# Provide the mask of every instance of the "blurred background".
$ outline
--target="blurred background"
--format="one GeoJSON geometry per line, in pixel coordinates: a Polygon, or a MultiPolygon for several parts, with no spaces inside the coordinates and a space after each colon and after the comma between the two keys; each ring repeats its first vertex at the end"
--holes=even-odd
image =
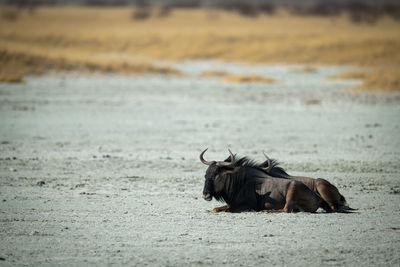
{"type": "MultiPolygon", "coordinates": [[[[40,74],[52,70],[71,70],[131,74],[148,72],[179,75],[180,71],[172,66],[168,61],[203,59],[214,59],[252,63],[299,63],[305,65],[304,71],[313,71],[313,64],[347,64],[355,67],[330,78],[339,79],[362,79],[363,83],[355,89],[398,90],[400,82],[400,3],[396,1],[343,1],[339,0],[281,1],[262,0],[254,1],[230,1],[182,0],[178,1],[114,0],[0,0],[0,82],[20,82],[26,74],[40,74]]],[[[253,77],[226,77],[231,81],[245,81],[269,82],[271,77],[253,77]]],[[[204,75],[224,76],[229,74],[217,69],[204,75]]]]}

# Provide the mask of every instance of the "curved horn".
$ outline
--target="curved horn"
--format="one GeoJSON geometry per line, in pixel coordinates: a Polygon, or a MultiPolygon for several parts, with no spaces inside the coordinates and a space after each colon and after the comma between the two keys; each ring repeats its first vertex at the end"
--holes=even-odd
{"type": "Polygon", "coordinates": [[[271,169],[272,167],[271,161],[267,155],[266,155],[264,151],[263,152],[264,156],[266,157],[266,161],[262,163],[262,165],[267,164],[268,164],[267,167],[266,169],[265,167],[265,171],[268,173],[271,169]]]}
{"type": "Polygon", "coordinates": [[[213,161],[210,162],[205,160],[203,157],[204,153],[209,149],[207,147],[200,155],[200,160],[202,163],[206,165],[210,165],[214,163],[213,161]]]}
{"type": "Polygon", "coordinates": [[[229,162],[221,161],[217,163],[217,166],[224,167],[222,166],[228,167],[226,166],[231,166],[235,164],[235,158],[233,154],[230,150],[229,148],[228,150],[230,154],[231,161],[229,162]]]}

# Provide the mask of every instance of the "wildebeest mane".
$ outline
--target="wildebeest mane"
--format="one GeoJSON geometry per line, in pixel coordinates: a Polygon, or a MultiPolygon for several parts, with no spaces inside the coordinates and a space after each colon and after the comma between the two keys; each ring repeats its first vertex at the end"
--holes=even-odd
{"type": "Polygon", "coordinates": [[[277,160],[273,159],[270,160],[272,166],[268,173],[269,175],[280,178],[290,178],[290,176],[283,168],[279,166],[279,162],[277,160]]]}
{"type": "MultiPolygon", "coordinates": [[[[270,159],[270,163],[272,166],[268,173],[269,175],[280,178],[290,178],[290,176],[283,168],[278,165],[280,164],[277,160],[273,159],[270,159]]],[[[259,169],[264,170],[265,166],[261,166],[263,165],[255,161],[247,158],[247,157],[243,157],[235,161],[235,166],[255,168],[259,169]]],[[[226,161],[224,162],[230,162],[230,157],[224,160],[226,161]]],[[[236,158],[236,153],[235,156],[236,158]]]]}
{"type": "Polygon", "coordinates": [[[247,157],[243,157],[235,161],[235,166],[240,167],[238,166],[243,167],[256,168],[260,168],[260,164],[256,162],[253,160],[247,158],[247,157]]]}
{"type": "MultiPolygon", "coordinates": [[[[253,160],[246,158],[248,157],[244,157],[237,159],[236,158],[236,153],[235,156],[235,163],[234,167],[244,167],[255,168],[260,169],[261,167],[259,163],[253,160]]],[[[230,162],[230,158],[229,156],[226,160],[225,158],[225,162],[230,162]]]]}

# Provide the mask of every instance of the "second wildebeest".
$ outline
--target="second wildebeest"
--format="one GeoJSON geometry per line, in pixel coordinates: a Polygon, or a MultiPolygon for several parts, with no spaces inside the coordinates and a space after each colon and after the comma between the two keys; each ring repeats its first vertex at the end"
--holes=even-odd
{"type": "Polygon", "coordinates": [[[313,191],[318,194],[321,198],[327,202],[333,211],[340,212],[345,212],[349,210],[355,210],[350,208],[345,199],[340,193],[336,186],[332,185],[329,181],[321,178],[314,178],[299,176],[292,176],[287,173],[284,169],[278,166],[279,165],[277,161],[272,159],[272,160],[264,153],[265,158],[266,156],[266,160],[258,166],[263,169],[267,175],[274,177],[295,180],[301,182],[313,191]]]}
{"type": "Polygon", "coordinates": [[[205,177],[205,182],[203,192],[203,199],[210,201],[213,197],[217,200],[226,202],[227,206],[214,209],[214,211],[227,211],[236,212],[253,210],[254,211],[295,212],[299,211],[316,212],[318,208],[322,208],[329,213],[331,210],[330,206],[319,196],[302,183],[298,181],[271,177],[255,163],[244,157],[237,160],[229,149],[230,158],[224,161],[206,161],[203,156],[207,149],[200,154],[200,161],[208,166],[205,177]]]}

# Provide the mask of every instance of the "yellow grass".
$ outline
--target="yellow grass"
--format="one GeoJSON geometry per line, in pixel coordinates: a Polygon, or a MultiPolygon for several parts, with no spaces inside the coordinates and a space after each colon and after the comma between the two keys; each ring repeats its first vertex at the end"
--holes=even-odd
{"type": "Polygon", "coordinates": [[[22,81],[24,74],[40,74],[48,70],[72,70],[108,72],[129,73],[145,73],[150,72],[168,74],[181,74],[178,70],[163,66],[155,66],[149,63],[129,62],[105,62],[88,58],[84,58],[76,59],[72,58],[54,57],[46,55],[40,55],[27,53],[11,52],[4,50],[0,50],[0,62],[2,63],[0,67],[0,81],[5,82],[15,82],[22,81]]]}
{"type": "Polygon", "coordinates": [[[23,76],[25,74],[13,73],[0,73],[0,82],[9,83],[19,83],[24,81],[23,76]]]}
{"type": "Polygon", "coordinates": [[[223,82],[238,83],[242,83],[246,82],[251,83],[272,83],[276,82],[276,80],[272,78],[264,76],[254,75],[256,74],[241,75],[237,75],[231,74],[225,71],[217,70],[212,70],[210,71],[205,71],[200,74],[200,77],[222,77],[221,81],[223,82]]]}
{"type": "Polygon", "coordinates": [[[354,89],[359,90],[363,90],[371,88],[386,91],[400,90],[400,68],[377,68],[372,72],[368,72],[365,74],[363,82],[360,86],[354,87],[354,89]]]}
{"type": "Polygon", "coordinates": [[[400,69],[392,69],[383,67],[383,68],[376,67],[373,71],[367,69],[363,69],[353,70],[333,75],[326,77],[329,79],[360,79],[364,81],[360,86],[352,87],[357,90],[374,89],[378,89],[384,91],[400,90],[400,69]]]}
{"type": "MultiPolygon", "coordinates": [[[[126,64],[142,64],[154,59],[168,60],[199,59],[207,58],[238,61],[250,63],[292,63],[315,64],[352,64],[360,66],[373,67],[370,81],[363,84],[377,90],[384,86],[389,90],[399,90],[398,83],[399,77],[395,71],[390,75],[377,75],[387,70],[400,69],[400,24],[388,18],[384,18],[374,25],[360,24],[352,24],[345,16],[335,17],[309,17],[288,15],[284,11],[272,16],[260,16],[256,18],[246,18],[230,12],[205,10],[201,9],[193,10],[180,9],[173,11],[171,16],[161,17],[154,15],[148,20],[132,20],[133,7],[121,8],[56,7],[52,8],[40,8],[33,13],[21,12],[16,20],[0,19],[0,50],[9,53],[21,53],[31,56],[37,56],[57,60],[61,58],[70,62],[90,62],[96,65],[106,66],[116,64],[119,71],[126,64]]],[[[134,73],[136,68],[125,70],[134,73]]]]}
{"type": "Polygon", "coordinates": [[[309,73],[317,72],[317,68],[309,65],[307,65],[299,69],[300,72],[304,72],[309,73]]]}
{"type": "Polygon", "coordinates": [[[256,83],[272,83],[276,82],[276,80],[272,78],[264,76],[254,75],[256,74],[251,74],[249,75],[227,75],[223,77],[222,81],[226,82],[241,83],[247,82],[256,83]]]}
{"type": "Polygon", "coordinates": [[[368,74],[368,72],[364,70],[350,70],[352,71],[347,71],[342,73],[331,75],[326,78],[330,79],[364,79],[368,74]]]}
{"type": "Polygon", "coordinates": [[[200,77],[222,77],[228,75],[229,75],[229,73],[225,71],[217,70],[213,70],[209,71],[205,71],[200,74],[200,77]]]}

